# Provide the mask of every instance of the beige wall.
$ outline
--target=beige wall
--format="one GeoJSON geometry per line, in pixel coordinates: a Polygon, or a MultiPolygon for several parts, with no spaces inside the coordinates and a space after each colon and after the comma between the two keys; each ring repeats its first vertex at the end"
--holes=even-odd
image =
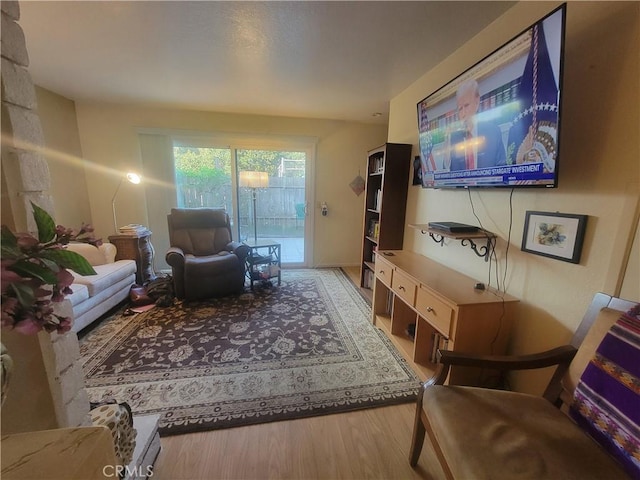
{"type": "MultiPolygon", "coordinates": [[[[552,190],[515,190],[513,197],[513,220],[506,278],[507,292],[522,299],[511,348],[514,353],[526,353],[558,345],[570,339],[595,291],[617,294],[637,222],[640,145],[639,84],[640,4],[636,2],[569,2],[567,16],[559,188],[552,190]],[[573,264],[520,252],[524,218],[526,210],[553,211],[589,215],[586,237],[580,264],[573,264]]],[[[416,103],[488,54],[554,8],[558,3],[520,2],[435,68],[424,75],[391,102],[389,142],[411,142],[417,155],[416,103]]],[[[425,223],[435,220],[448,220],[476,224],[467,191],[431,190],[413,187],[410,191],[407,208],[407,223],[425,223]]],[[[414,229],[406,229],[405,248],[419,252],[481,281],[489,282],[489,266],[469,249],[452,240],[441,247],[414,229]]],[[[483,226],[499,236],[497,251],[501,278],[507,264],[505,260],[510,223],[509,191],[473,190],[470,196],[483,226]]],[[[518,374],[513,386],[522,391],[540,392],[549,372],[518,374]]],[[[639,286],[635,281],[635,299],[640,298],[639,286]]],[[[636,257],[630,260],[636,268],[640,260],[636,257]]],[[[491,276],[495,286],[495,269],[491,276]]]]}
{"type": "MultiPolygon", "coordinates": [[[[248,134],[262,137],[271,136],[300,136],[316,138],[314,206],[320,201],[326,201],[331,209],[327,217],[315,216],[313,266],[357,265],[360,253],[363,196],[356,196],[348,185],[364,168],[366,151],[383,143],[386,139],[387,126],[322,120],[287,118],[159,109],[113,104],[80,102],[75,105],[82,151],[85,161],[86,184],[92,221],[98,235],[105,239],[114,232],[111,201],[122,173],[131,170],[145,173],[144,189],[123,183],[117,198],[117,219],[119,224],[140,223],[152,226],[152,239],[156,252],[156,268],[164,268],[164,252],[168,245],[165,214],[175,202],[168,157],[158,149],[156,157],[142,159],[141,148],[146,146],[148,152],[159,146],[158,140],[149,142],[149,131],[157,130],[211,133],[248,134]],[[148,208],[151,201],[154,208],[161,204],[167,211],[150,215],[148,208]]],[[[57,192],[67,192],[75,188],[76,183],[62,178],[55,178],[57,192]]],[[[46,121],[56,113],[42,105],[41,115],[46,121]]],[[[55,195],[56,208],[62,212],[62,206],[55,195]]]]}
{"type": "Polygon", "coordinates": [[[39,113],[46,145],[45,156],[48,163],[51,180],[51,194],[55,201],[56,222],[70,228],[79,228],[82,223],[91,223],[91,214],[84,170],[84,164],[79,136],[74,102],[68,99],[36,86],[36,93],[39,113]]]}

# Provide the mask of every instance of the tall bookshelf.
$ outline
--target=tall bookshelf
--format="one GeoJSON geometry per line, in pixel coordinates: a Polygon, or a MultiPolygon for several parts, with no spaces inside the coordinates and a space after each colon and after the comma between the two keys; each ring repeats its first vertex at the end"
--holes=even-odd
{"type": "Polygon", "coordinates": [[[402,249],[403,243],[406,203],[411,163],[412,144],[387,143],[381,146],[369,151],[367,155],[367,172],[365,194],[365,204],[362,243],[360,275],[360,286],[370,297],[375,279],[374,256],[377,250],[397,250],[402,249]]]}

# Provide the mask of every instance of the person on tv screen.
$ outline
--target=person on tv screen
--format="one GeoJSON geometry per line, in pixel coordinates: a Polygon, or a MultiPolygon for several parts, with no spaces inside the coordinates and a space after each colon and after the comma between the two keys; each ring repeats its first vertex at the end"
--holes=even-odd
{"type": "Polygon", "coordinates": [[[478,111],[480,104],[480,97],[478,83],[472,79],[461,84],[458,88],[456,94],[457,111],[459,119],[463,124],[464,128],[450,133],[450,170],[469,170],[488,167],[506,165],[506,156],[500,128],[494,123],[490,121],[478,121],[478,111]]]}

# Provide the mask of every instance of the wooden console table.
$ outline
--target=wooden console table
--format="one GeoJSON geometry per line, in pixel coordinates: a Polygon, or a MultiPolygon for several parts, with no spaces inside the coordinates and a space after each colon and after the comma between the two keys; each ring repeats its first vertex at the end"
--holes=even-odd
{"type": "MultiPolygon", "coordinates": [[[[505,354],[513,320],[513,313],[518,299],[489,288],[482,290],[474,288],[478,281],[414,252],[399,251],[378,251],[375,260],[375,279],[372,306],[372,322],[384,331],[422,379],[430,378],[436,369],[435,352],[437,348],[477,354],[505,354]]],[[[481,385],[494,385],[501,380],[496,372],[466,367],[452,367],[448,381],[452,384],[481,385]]]]}
{"type": "Polygon", "coordinates": [[[134,235],[125,234],[113,235],[108,237],[110,243],[116,246],[117,251],[115,260],[128,259],[135,260],[137,265],[136,278],[136,283],[142,285],[156,278],[156,276],[153,265],[154,250],[150,240],[152,232],[148,230],[134,235]]]}

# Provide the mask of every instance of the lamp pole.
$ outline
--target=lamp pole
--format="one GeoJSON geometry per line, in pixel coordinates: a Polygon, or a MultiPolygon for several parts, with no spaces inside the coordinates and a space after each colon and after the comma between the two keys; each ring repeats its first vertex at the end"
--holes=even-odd
{"type": "Polygon", "coordinates": [[[132,172],[128,172],[125,176],[122,176],[120,180],[112,198],[112,206],[114,225],[115,233],[118,234],[119,230],[117,225],[116,214],[116,208],[115,204],[117,195],[123,182],[125,178],[132,184],[139,184],[142,179],[138,174],[132,172]]]}
{"type": "Polygon", "coordinates": [[[116,197],[125,177],[122,177],[120,180],[112,198],[112,208],[113,212],[114,230],[116,234],[117,234],[119,230],[118,229],[116,217],[116,208],[115,203],[116,197]]]}
{"type": "Polygon", "coordinates": [[[252,196],[253,210],[254,234],[254,242],[257,243],[257,188],[268,188],[268,172],[248,171],[240,171],[238,175],[238,183],[240,187],[245,187],[251,189],[252,196]]]}
{"type": "Polygon", "coordinates": [[[257,194],[255,186],[252,190],[253,209],[254,231],[254,243],[257,244],[257,215],[256,206],[257,194]]]}

